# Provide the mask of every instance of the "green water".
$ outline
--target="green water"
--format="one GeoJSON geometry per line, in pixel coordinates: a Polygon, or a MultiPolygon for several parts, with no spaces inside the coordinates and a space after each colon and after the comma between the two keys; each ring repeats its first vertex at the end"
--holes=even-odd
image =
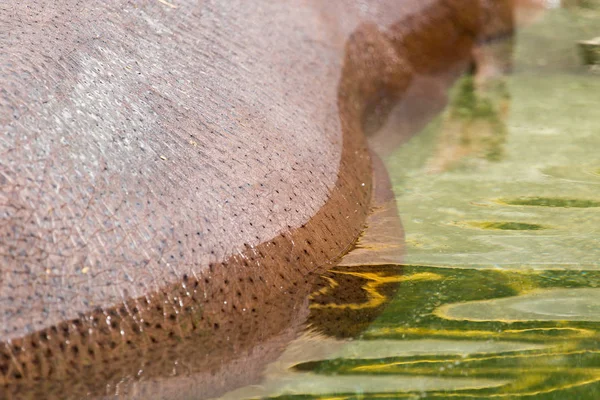
{"type": "Polygon", "coordinates": [[[406,234],[403,264],[336,268],[324,277],[326,284],[312,297],[311,330],[289,346],[277,362],[270,366],[261,385],[239,389],[224,398],[317,399],[459,399],[521,398],[540,399],[600,399],[600,75],[581,66],[575,42],[600,35],[600,13],[593,9],[553,10],[540,22],[518,32],[514,57],[514,73],[479,91],[471,77],[464,78],[455,84],[448,109],[423,131],[385,160],[392,179],[398,209],[406,234]],[[358,287],[362,295],[346,295],[346,302],[326,304],[325,297],[350,292],[358,287]]]}
{"type": "Polygon", "coordinates": [[[371,393],[363,397],[352,395],[343,398],[404,398],[408,397],[433,398],[492,398],[516,395],[542,399],[557,398],[561,399],[576,398],[574,393],[592,399],[600,395],[600,272],[558,271],[517,271],[440,268],[420,266],[406,266],[405,276],[428,272],[432,278],[401,285],[397,296],[360,339],[365,342],[385,340],[389,349],[393,341],[409,343],[409,350],[402,354],[389,353],[380,358],[337,358],[298,364],[296,370],[328,375],[352,375],[367,382],[369,376],[405,376],[456,379],[456,388],[448,386],[442,390],[425,386],[426,391],[419,393],[371,393]],[[463,378],[476,378],[471,388],[464,388],[463,378]]]}
{"type": "Polygon", "coordinates": [[[524,72],[507,79],[507,85],[511,95],[509,116],[506,120],[507,134],[500,161],[489,161],[482,157],[466,156],[455,161],[441,172],[432,171],[438,149],[437,141],[451,117],[440,118],[423,133],[398,151],[388,162],[391,169],[399,208],[407,234],[407,263],[488,268],[521,268],[525,265],[531,268],[579,268],[597,269],[600,265],[597,249],[600,242],[600,151],[600,113],[597,105],[600,99],[600,77],[587,74],[532,73],[524,72]]]}

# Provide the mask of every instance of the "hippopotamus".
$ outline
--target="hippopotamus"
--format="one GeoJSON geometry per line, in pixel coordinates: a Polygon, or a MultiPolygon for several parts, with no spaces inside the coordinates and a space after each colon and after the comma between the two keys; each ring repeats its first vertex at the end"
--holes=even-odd
{"type": "Polygon", "coordinates": [[[225,364],[242,350],[276,336],[306,316],[306,300],[313,276],[333,265],[352,245],[363,229],[369,211],[372,183],[371,160],[364,131],[365,116],[401,98],[417,76],[453,76],[469,67],[478,44],[513,32],[512,1],[495,0],[257,1],[178,0],[91,2],[72,0],[57,2],[7,0],[0,7],[0,384],[8,397],[74,397],[116,394],[119,382],[141,376],[151,379],[185,371],[205,371],[225,364]]]}

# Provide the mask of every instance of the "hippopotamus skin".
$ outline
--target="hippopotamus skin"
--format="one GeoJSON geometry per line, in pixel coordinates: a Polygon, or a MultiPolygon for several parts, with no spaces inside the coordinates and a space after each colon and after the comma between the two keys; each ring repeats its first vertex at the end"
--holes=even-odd
{"type": "Polygon", "coordinates": [[[55,2],[9,0],[0,5],[0,221],[0,382],[12,396],[65,396],[65,386],[71,396],[109,394],[124,377],[158,377],[172,373],[179,365],[196,372],[223,363],[254,344],[276,336],[304,317],[312,275],[324,270],[351,246],[361,231],[370,206],[371,167],[363,130],[364,115],[383,99],[399,99],[416,75],[432,76],[467,66],[475,43],[512,31],[511,1],[447,0],[409,1],[263,1],[86,2],[78,0],[55,2]]]}

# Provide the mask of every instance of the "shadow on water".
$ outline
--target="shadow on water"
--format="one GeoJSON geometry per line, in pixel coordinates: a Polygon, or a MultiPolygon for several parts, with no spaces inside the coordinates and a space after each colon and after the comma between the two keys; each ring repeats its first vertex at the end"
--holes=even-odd
{"type": "Polygon", "coordinates": [[[403,221],[402,239],[391,245],[390,235],[380,233],[393,218],[370,226],[355,250],[336,268],[323,275],[312,293],[308,331],[289,345],[282,356],[268,367],[261,385],[243,388],[225,395],[225,399],[255,398],[272,399],[478,399],[501,398],[563,399],[596,399],[600,394],[600,267],[598,247],[600,220],[598,137],[600,118],[596,111],[600,90],[598,76],[580,65],[575,42],[598,33],[599,9],[595,2],[564,3],[565,8],[551,11],[535,24],[517,33],[512,76],[494,77],[486,87],[469,75],[458,81],[452,89],[446,111],[414,138],[403,135],[407,125],[397,125],[400,136],[390,139],[388,135],[410,106],[399,105],[371,136],[372,145],[383,157],[393,185],[396,204],[403,221]],[[405,144],[392,152],[390,145],[405,144]]]}

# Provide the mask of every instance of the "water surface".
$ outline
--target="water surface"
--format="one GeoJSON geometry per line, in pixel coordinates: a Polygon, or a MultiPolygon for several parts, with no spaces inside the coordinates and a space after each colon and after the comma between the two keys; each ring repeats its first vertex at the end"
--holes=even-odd
{"type": "Polygon", "coordinates": [[[517,33],[512,75],[493,79],[483,87],[471,77],[464,77],[453,86],[447,110],[410,141],[384,158],[392,181],[397,209],[403,223],[405,239],[396,234],[367,235],[340,265],[323,276],[312,296],[308,329],[265,371],[263,383],[226,394],[225,399],[259,398],[282,399],[483,399],[487,398],[590,399],[600,398],[600,141],[600,75],[580,65],[576,42],[599,35],[600,12],[592,7],[554,9],[541,20],[517,33]]]}

